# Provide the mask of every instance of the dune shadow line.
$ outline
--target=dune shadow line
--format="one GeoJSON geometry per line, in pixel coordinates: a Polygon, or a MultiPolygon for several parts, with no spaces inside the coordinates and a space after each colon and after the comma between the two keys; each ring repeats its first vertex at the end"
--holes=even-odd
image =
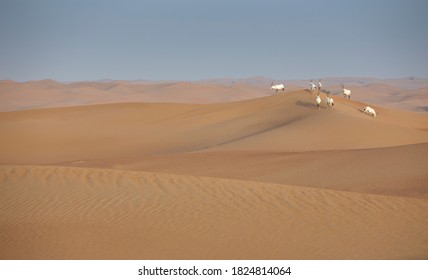
{"type": "Polygon", "coordinates": [[[317,107],[316,106],[314,103],[301,101],[302,100],[298,100],[295,104],[299,106],[300,106],[313,109],[317,107]]]}

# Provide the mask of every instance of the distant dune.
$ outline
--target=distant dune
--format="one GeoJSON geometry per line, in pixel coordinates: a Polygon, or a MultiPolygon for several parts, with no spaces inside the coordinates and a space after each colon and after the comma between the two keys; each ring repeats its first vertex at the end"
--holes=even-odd
{"type": "Polygon", "coordinates": [[[50,80],[39,81],[20,83],[12,81],[0,81],[0,111],[10,111],[43,108],[65,107],[94,104],[121,103],[130,102],[167,103],[217,103],[235,101],[254,98],[268,95],[272,93],[269,88],[244,84],[228,85],[214,85],[185,82],[169,82],[157,83],[143,82],[139,83],[126,81],[60,83],[50,80]]]}
{"type": "MultiPolygon", "coordinates": [[[[140,80],[134,81],[107,80],[99,81],[90,81],[63,83],[51,80],[32,81],[21,83],[8,80],[0,81],[0,111],[10,111],[42,108],[63,107],[96,104],[135,102],[164,103],[192,103],[203,104],[220,103],[265,97],[274,93],[270,88],[270,83],[283,83],[288,92],[308,88],[309,81],[303,80],[275,80],[264,77],[252,77],[244,79],[236,79],[224,78],[190,82],[174,81],[165,81],[157,82],[140,80]]],[[[352,98],[359,101],[377,105],[411,111],[428,112],[428,79],[420,78],[394,79],[359,78],[343,78],[322,78],[324,89],[330,91],[335,95],[340,95],[340,82],[344,84],[353,91],[352,98]]]]}
{"type": "MultiPolygon", "coordinates": [[[[0,112],[0,220],[0,259],[424,259],[428,258],[428,171],[428,117],[426,113],[392,109],[390,92],[397,87],[375,84],[350,85],[353,95],[351,101],[336,94],[334,85],[330,85],[335,102],[333,110],[327,110],[323,93],[321,108],[317,111],[312,94],[304,89],[287,90],[285,94],[274,95],[270,88],[236,81],[230,84],[177,82],[149,83],[115,81],[63,83],[48,80],[28,83],[0,82],[0,103],[4,112],[0,112]],[[386,105],[354,99],[359,94],[372,98],[371,92],[379,92],[375,100],[386,105]],[[362,110],[368,103],[379,113],[376,118],[363,114],[362,110]]],[[[406,88],[396,95],[412,104],[425,96],[424,89],[406,88]]],[[[408,110],[417,111],[410,104],[408,110]]]]}

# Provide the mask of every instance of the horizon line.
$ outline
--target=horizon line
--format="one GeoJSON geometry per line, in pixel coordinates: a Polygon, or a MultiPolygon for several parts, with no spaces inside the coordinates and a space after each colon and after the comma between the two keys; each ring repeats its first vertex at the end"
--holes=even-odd
{"type": "Polygon", "coordinates": [[[37,79],[33,79],[21,81],[13,79],[0,79],[0,82],[8,82],[25,83],[34,82],[51,81],[61,83],[88,82],[115,82],[119,81],[128,82],[163,82],[198,82],[227,80],[236,81],[243,81],[248,80],[263,79],[271,81],[306,81],[315,80],[322,79],[320,80],[335,79],[366,79],[389,80],[417,80],[428,79],[428,77],[416,76],[390,77],[363,76],[329,76],[313,78],[305,78],[283,79],[274,78],[266,76],[260,75],[255,76],[241,77],[240,78],[232,77],[218,77],[198,79],[193,80],[191,79],[144,79],[146,78],[128,79],[104,78],[98,79],[76,80],[58,80],[51,78],[37,79]]]}

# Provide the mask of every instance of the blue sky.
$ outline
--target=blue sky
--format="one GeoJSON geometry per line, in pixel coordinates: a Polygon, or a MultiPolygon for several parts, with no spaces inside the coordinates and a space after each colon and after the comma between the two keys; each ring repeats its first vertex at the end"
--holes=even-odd
{"type": "Polygon", "coordinates": [[[428,1],[424,0],[341,0],[306,0],[285,1],[267,0],[260,1],[242,0],[198,0],[109,1],[81,0],[60,1],[0,0],[0,79],[23,81],[49,78],[64,81],[108,79],[194,80],[225,77],[240,78],[260,75],[278,79],[301,79],[334,76],[368,76],[384,78],[415,76],[428,77],[428,1]]]}

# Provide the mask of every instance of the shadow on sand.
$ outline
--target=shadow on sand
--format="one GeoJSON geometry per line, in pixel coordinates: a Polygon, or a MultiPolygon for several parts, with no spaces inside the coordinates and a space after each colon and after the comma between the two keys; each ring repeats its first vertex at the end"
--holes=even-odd
{"type": "Polygon", "coordinates": [[[315,103],[300,101],[302,100],[298,100],[296,103],[296,105],[308,108],[315,109],[317,108],[315,103]]]}

